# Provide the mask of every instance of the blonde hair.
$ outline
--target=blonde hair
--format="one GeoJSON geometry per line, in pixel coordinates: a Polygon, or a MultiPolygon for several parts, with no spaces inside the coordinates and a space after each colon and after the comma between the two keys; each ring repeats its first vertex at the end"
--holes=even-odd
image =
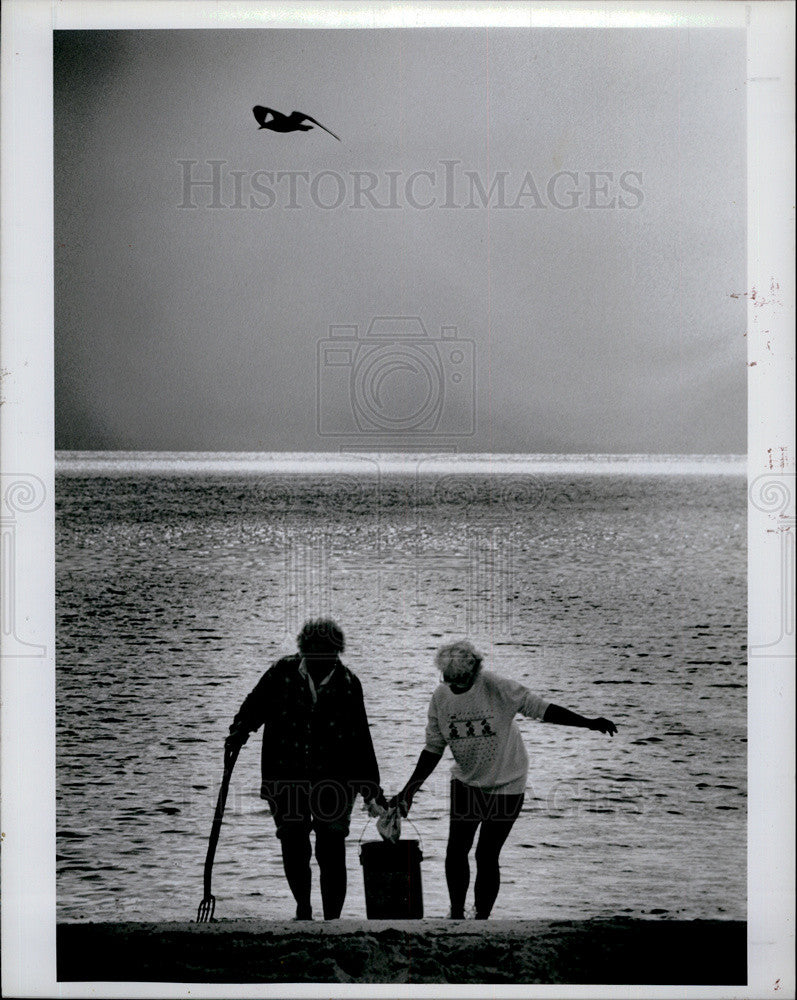
{"type": "Polygon", "coordinates": [[[442,647],[437,651],[435,658],[435,664],[445,678],[452,679],[474,675],[478,673],[482,666],[483,658],[476,650],[470,642],[462,640],[442,647]]]}

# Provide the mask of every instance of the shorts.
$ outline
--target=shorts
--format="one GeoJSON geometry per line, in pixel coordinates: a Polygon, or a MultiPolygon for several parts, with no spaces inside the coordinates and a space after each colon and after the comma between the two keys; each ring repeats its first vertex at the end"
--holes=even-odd
{"type": "Polygon", "coordinates": [[[276,826],[276,834],[280,839],[284,834],[300,833],[309,834],[310,829],[326,831],[344,836],[349,835],[350,819],[356,794],[349,784],[331,778],[312,783],[308,781],[273,781],[264,786],[264,797],[269,804],[276,826]]]}
{"type": "Polygon", "coordinates": [[[524,800],[524,794],[487,793],[478,787],[467,785],[455,778],[451,782],[451,820],[476,822],[491,821],[514,823],[520,813],[524,800]]]}

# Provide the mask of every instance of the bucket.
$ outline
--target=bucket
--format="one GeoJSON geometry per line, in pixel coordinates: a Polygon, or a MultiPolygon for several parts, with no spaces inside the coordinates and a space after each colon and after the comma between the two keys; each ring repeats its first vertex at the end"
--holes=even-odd
{"type": "Polygon", "coordinates": [[[383,841],[368,841],[360,845],[360,860],[363,870],[367,919],[421,919],[423,915],[421,868],[422,853],[417,840],[400,840],[395,843],[383,841]]]}

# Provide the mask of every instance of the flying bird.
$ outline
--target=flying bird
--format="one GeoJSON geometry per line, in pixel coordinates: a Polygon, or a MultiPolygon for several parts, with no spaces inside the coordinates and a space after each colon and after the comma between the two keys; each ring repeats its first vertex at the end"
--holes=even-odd
{"type": "Polygon", "coordinates": [[[339,141],[339,137],[313,118],[298,111],[294,111],[288,116],[272,109],[261,106],[255,106],[252,111],[260,129],[268,129],[279,132],[307,131],[312,129],[313,125],[317,126],[327,132],[339,141]],[[308,122],[313,124],[304,124],[308,122]]]}

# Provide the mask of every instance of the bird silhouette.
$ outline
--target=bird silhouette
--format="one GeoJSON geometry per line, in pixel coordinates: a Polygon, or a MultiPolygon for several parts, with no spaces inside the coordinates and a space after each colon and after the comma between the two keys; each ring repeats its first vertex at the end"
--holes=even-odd
{"type": "Polygon", "coordinates": [[[309,131],[315,125],[327,132],[339,141],[339,137],[313,118],[298,111],[294,111],[289,115],[285,115],[278,111],[261,106],[255,106],[252,111],[260,129],[268,129],[278,132],[309,131]],[[313,124],[304,124],[308,122],[313,124]]]}

